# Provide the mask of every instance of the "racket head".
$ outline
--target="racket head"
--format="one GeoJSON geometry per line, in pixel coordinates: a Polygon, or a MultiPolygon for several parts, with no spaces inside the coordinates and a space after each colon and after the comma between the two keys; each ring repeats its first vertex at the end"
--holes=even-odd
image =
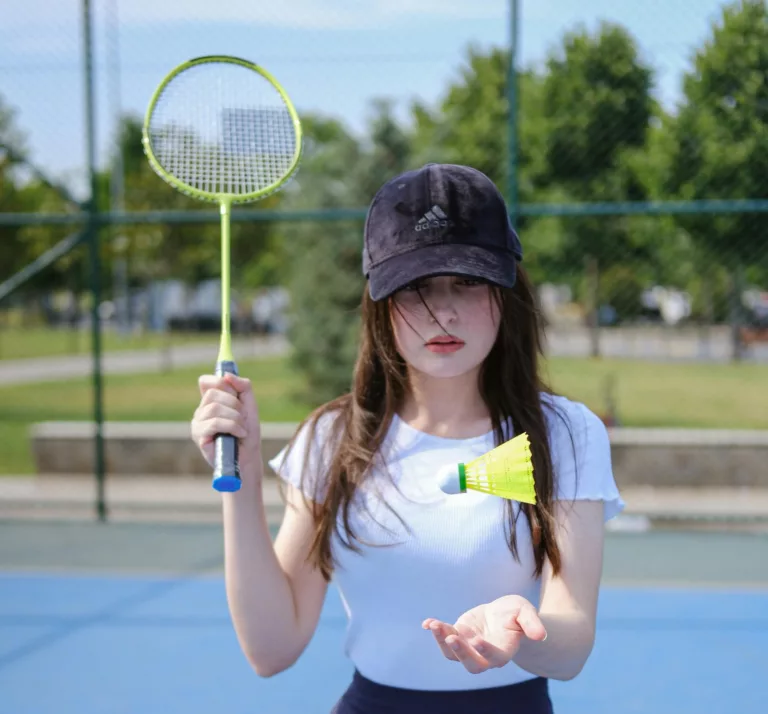
{"type": "Polygon", "coordinates": [[[142,142],[149,163],[161,178],[178,190],[200,200],[216,202],[241,203],[259,200],[281,188],[298,168],[302,149],[302,129],[298,115],[286,91],[268,71],[253,62],[226,55],[211,55],[186,61],[173,69],[159,84],[151,99],[144,118],[142,142]]]}

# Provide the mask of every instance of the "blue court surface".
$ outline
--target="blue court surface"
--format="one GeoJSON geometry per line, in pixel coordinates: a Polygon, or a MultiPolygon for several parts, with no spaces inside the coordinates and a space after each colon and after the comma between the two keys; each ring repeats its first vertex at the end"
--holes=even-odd
{"type": "MultiPolygon", "coordinates": [[[[342,653],[346,618],[335,589],[331,587],[316,636],[295,667],[270,679],[261,679],[250,669],[240,651],[228,614],[222,572],[222,536],[219,524],[0,523],[0,714],[327,714],[350,680],[351,666],[342,653]]],[[[551,683],[556,714],[762,714],[768,713],[768,534],[651,532],[640,534],[607,534],[597,645],[585,669],[574,681],[551,683]]]]}
{"type": "MultiPolygon", "coordinates": [[[[318,633],[295,668],[265,681],[253,674],[240,653],[228,616],[221,577],[186,577],[66,576],[24,573],[0,575],[0,711],[4,714],[200,713],[211,712],[277,714],[328,712],[345,686],[352,670],[342,653],[345,616],[335,590],[331,589],[318,633]]],[[[728,591],[665,589],[627,589],[606,587],[602,597],[598,643],[586,669],[575,681],[551,683],[557,714],[661,713],[690,714],[764,714],[768,709],[768,593],[761,591],[728,591]]]]}

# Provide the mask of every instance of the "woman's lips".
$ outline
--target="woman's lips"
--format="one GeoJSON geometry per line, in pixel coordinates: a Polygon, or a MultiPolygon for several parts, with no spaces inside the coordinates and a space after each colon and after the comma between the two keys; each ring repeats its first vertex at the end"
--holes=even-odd
{"type": "Polygon", "coordinates": [[[434,353],[453,353],[463,348],[465,344],[463,340],[454,336],[441,336],[429,340],[425,345],[427,349],[434,353]]]}

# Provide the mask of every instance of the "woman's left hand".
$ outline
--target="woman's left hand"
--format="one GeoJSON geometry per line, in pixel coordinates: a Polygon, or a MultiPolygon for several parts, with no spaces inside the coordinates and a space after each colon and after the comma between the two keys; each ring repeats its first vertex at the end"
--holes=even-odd
{"type": "Polygon", "coordinates": [[[509,595],[466,611],[453,626],[430,617],[422,623],[422,627],[431,631],[446,658],[461,662],[470,673],[477,673],[506,665],[516,654],[524,637],[538,641],[546,639],[546,631],[534,606],[526,599],[516,595],[509,595]]]}

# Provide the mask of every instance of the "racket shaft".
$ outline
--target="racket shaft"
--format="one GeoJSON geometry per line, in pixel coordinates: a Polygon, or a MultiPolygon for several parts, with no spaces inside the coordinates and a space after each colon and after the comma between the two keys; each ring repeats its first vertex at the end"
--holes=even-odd
{"type": "Polygon", "coordinates": [[[232,353],[230,308],[231,296],[230,290],[231,250],[230,226],[231,204],[230,200],[222,199],[220,204],[221,222],[221,334],[219,351],[217,362],[221,363],[228,362],[234,363],[234,358],[232,353]]]}
{"type": "MultiPolygon", "coordinates": [[[[236,437],[228,434],[218,434],[215,439],[214,486],[220,478],[233,478],[240,479],[238,460],[238,442],[236,437]]],[[[218,361],[216,367],[216,376],[222,376],[227,373],[238,374],[236,365],[234,361],[218,361]]]]}
{"type": "MultiPolygon", "coordinates": [[[[238,374],[237,367],[232,354],[230,324],[230,200],[223,199],[221,203],[221,284],[222,291],[221,320],[221,336],[220,347],[216,365],[216,376],[222,376],[227,373],[238,374]]],[[[213,480],[214,489],[220,491],[238,491],[241,485],[238,461],[238,443],[235,436],[220,434],[215,437],[215,456],[213,480]]]]}

